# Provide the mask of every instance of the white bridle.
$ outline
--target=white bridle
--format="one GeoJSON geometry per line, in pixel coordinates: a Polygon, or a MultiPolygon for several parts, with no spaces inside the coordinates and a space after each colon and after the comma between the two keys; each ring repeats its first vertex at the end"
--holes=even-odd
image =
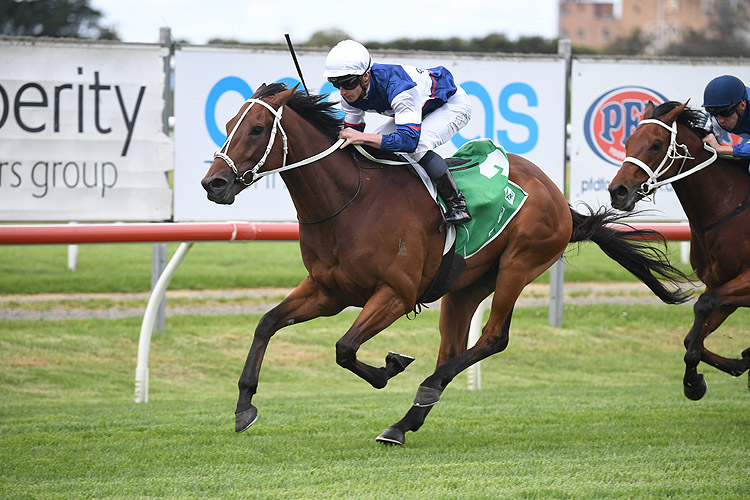
{"type": "Polygon", "coordinates": [[[286,158],[288,150],[287,145],[287,136],[280,123],[283,110],[283,106],[279,107],[278,111],[263,101],[250,98],[245,102],[249,104],[238,120],[221,149],[214,153],[214,159],[219,158],[225,161],[234,173],[238,181],[247,186],[252,184],[264,176],[273,173],[273,171],[264,172],[259,174],[258,171],[264,164],[272,148],[276,136],[277,130],[281,130],[283,138],[283,148],[284,154],[282,164],[282,169],[286,164],[286,158]],[[265,106],[274,116],[274,121],[269,142],[262,157],[254,167],[244,172],[240,175],[234,162],[228,155],[228,150],[232,139],[245,117],[255,103],[265,106]],[[249,172],[252,176],[250,181],[246,181],[245,177],[249,172]]]}
{"type": "Polygon", "coordinates": [[[656,124],[669,130],[671,135],[669,147],[664,157],[656,170],[652,170],[646,163],[639,159],[634,157],[626,157],[622,163],[632,163],[644,170],[649,176],[648,180],[642,184],[640,189],[639,194],[645,196],[654,191],[663,185],[673,182],[692,174],[706,167],[715,161],[718,156],[716,151],[711,147],[704,143],[704,148],[712,153],[712,156],[707,160],[683,172],[682,170],[686,161],[695,159],[684,144],[678,144],[676,139],[677,133],[677,120],[670,126],[660,120],[652,119],[645,119],[640,122],[638,127],[644,124],[656,124]],[[668,179],[658,181],[659,177],[672,167],[675,161],[682,159],[679,169],[678,174],[668,179]],[[682,153],[678,153],[678,149],[682,149],[682,153]],[[671,160],[667,166],[667,159],[671,160]]]}
{"type": "MultiPolygon", "coordinates": [[[[242,114],[220,150],[214,153],[214,159],[219,158],[225,161],[235,174],[236,180],[248,186],[265,176],[307,165],[327,156],[340,147],[346,140],[340,139],[323,152],[306,159],[287,165],[286,161],[288,150],[286,134],[281,124],[283,105],[278,110],[274,110],[271,106],[262,100],[250,98],[246,101],[249,105],[242,114]],[[234,162],[228,155],[228,148],[235,133],[252,106],[257,103],[265,107],[274,115],[274,121],[268,145],[262,157],[255,166],[240,174],[234,162]],[[277,130],[281,131],[283,139],[283,158],[281,167],[263,172],[257,172],[265,163],[274,143],[277,130]],[[251,178],[248,182],[245,177],[250,172],[251,178]]],[[[378,163],[393,165],[405,165],[409,163],[374,158],[359,145],[353,146],[367,158],[378,163]]]]}

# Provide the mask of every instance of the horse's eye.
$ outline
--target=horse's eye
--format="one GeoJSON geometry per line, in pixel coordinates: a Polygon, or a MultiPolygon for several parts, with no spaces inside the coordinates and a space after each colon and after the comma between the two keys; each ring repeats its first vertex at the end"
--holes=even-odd
{"type": "Polygon", "coordinates": [[[257,125],[252,127],[249,135],[254,135],[256,136],[262,134],[264,127],[260,126],[261,125],[257,125]]]}
{"type": "Polygon", "coordinates": [[[650,148],[651,151],[658,152],[662,149],[662,142],[660,141],[655,141],[650,148]]]}

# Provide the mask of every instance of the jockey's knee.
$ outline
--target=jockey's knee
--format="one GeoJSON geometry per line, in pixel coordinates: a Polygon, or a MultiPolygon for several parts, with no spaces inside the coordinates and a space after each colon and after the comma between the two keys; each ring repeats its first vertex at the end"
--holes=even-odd
{"type": "Polygon", "coordinates": [[[446,161],[439,155],[430,149],[419,161],[419,165],[423,167],[431,179],[436,179],[442,176],[447,171],[448,167],[446,161]]]}

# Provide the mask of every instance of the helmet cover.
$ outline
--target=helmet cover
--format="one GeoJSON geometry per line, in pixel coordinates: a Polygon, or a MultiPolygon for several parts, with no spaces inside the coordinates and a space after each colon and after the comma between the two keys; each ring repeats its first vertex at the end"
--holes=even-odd
{"type": "Polygon", "coordinates": [[[351,75],[360,76],[366,73],[370,68],[372,64],[372,60],[368,51],[363,45],[353,40],[343,40],[333,47],[327,56],[325,64],[325,70],[323,74],[324,78],[337,78],[351,75]]]}

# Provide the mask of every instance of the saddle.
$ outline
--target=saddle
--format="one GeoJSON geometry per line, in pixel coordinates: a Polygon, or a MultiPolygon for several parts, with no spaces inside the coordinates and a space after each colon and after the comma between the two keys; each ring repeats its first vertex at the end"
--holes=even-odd
{"type": "MultiPolygon", "coordinates": [[[[446,242],[440,267],[428,289],[417,301],[417,309],[424,304],[436,301],[451,289],[460,276],[466,266],[465,260],[479,251],[496,238],[523,206],[528,195],[523,189],[508,179],[509,164],[505,150],[490,139],[477,139],[466,143],[450,157],[446,161],[459,189],[464,194],[472,220],[457,227],[452,225],[447,226],[446,242]]],[[[445,205],[439,197],[433,182],[422,167],[408,157],[402,157],[411,167],[411,171],[419,178],[434,200],[444,213],[445,205]]]]}

